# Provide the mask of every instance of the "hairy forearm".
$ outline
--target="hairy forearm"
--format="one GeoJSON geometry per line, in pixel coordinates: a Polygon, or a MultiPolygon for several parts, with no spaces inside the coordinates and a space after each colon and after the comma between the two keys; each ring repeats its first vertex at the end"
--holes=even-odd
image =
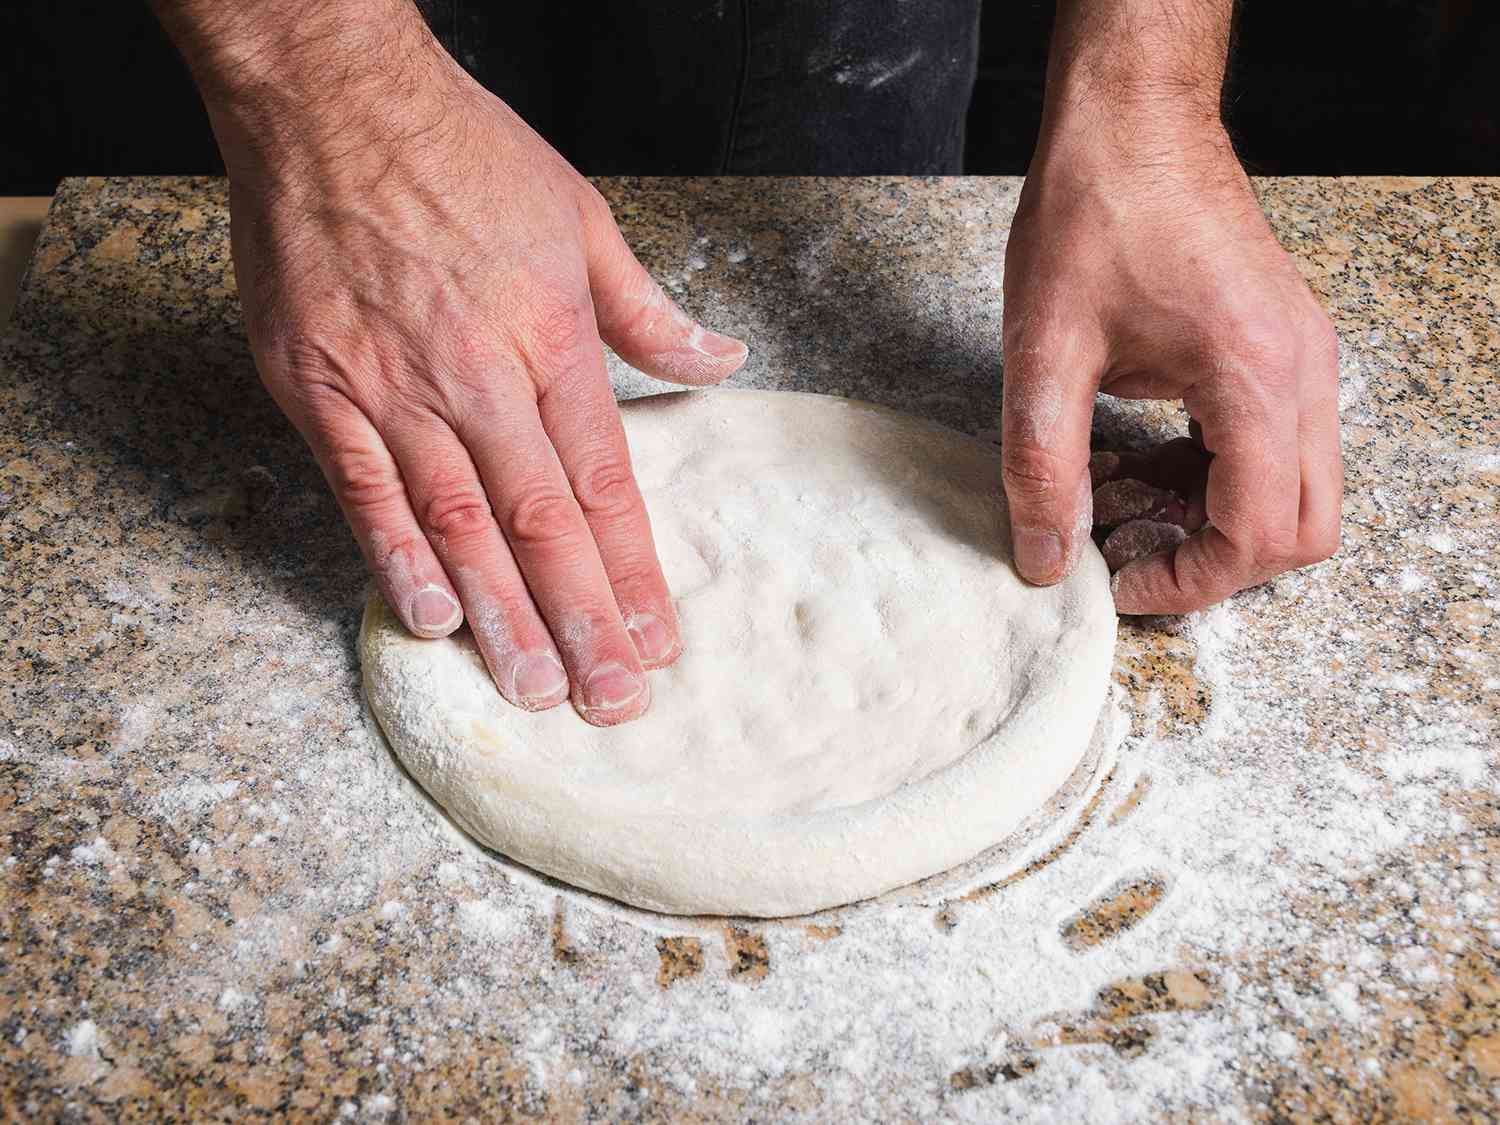
{"type": "Polygon", "coordinates": [[[1052,123],[1062,117],[1146,121],[1172,126],[1218,126],[1219,102],[1229,45],[1233,0],[1059,0],[1047,72],[1046,113],[1052,123]]]}
{"type": "Polygon", "coordinates": [[[233,164],[238,157],[313,146],[365,124],[379,133],[386,110],[417,100],[449,62],[433,40],[411,0],[245,0],[231,5],[219,0],[150,0],[153,9],[186,61],[201,92],[227,161],[233,164]]]}

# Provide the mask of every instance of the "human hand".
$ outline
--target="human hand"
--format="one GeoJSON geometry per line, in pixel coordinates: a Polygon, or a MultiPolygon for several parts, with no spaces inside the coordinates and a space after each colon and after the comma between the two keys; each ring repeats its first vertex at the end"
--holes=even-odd
{"type": "Polygon", "coordinates": [[[1191,124],[1158,122],[1147,139],[1122,129],[1059,128],[1044,135],[1023,191],[1005,256],[1003,464],[1018,569],[1030,581],[1050,585],[1070,572],[1091,530],[1089,431],[1096,390],[1127,398],[1181,399],[1192,419],[1197,451],[1186,438],[1169,444],[1136,475],[1181,493],[1190,534],[1180,545],[1126,564],[1114,577],[1116,606],[1124,614],[1182,613],[1207,606],[1285,570],[1327,558],[1337,549],[1342,478],[1337,411],[1337,339],[1330,322],[1272,233],[1218,122],[1191,124]]]}
{"type": "MultiPolygon", "coordinates": [[[[681,650],[677,624],[605,368],[601,338],[629,363],[659,378],[693,386],[718,382],[741,366],[745,345],[704,330],[670,301],[628,250],[601,196],[506,106],[470,80],[437,46],[411,10],[370,76],[357,78],[317,55],[301,100],[263,88],[255,108],[209,104],[230,171],[234,261],[252,349],[266,387],[312,447],[387,602],[411,631],[426,638],[447,635],[466,618],[500,693],[517,706],[541,710],[569,698],[587,721],[606,726],[639,716],[650,702],[645,670],[670,664],[681,650]],[[343,83],[334,95],[306,95],[319,82],[343,83]]],[[[361,25],[360,35],[393,34],[361,25]]]]}

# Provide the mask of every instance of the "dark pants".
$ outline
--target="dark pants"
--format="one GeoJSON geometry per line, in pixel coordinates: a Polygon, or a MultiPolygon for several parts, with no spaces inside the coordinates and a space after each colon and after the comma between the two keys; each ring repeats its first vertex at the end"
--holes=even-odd
{"type": "Polygon", "coordinates": [[[509,4],[503,0],[418,0],[439,41],[481,82],[508,103],[585,174],[949,174],[961,172],[964,118],[975,78],[980,0],[600,0],[590,3],[509,4]]]}

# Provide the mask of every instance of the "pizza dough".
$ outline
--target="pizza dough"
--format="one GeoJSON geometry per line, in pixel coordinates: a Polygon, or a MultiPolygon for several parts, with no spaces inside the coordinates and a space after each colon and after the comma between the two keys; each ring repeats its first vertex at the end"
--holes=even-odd
{"type": "Polygon", "coordinates": [[[543,713],[523,713],[499,697],[467,632],[437,641],[410,637],[377,596],[367,606],[360,642],[366,695],[394,750],[415,779],[474,837],[516,860],[578,886],[660,912],[783,916],[863,899],[960,864],[1005,837],[1052,795],[1080,763],[1106,697],[1116,624],[1105,566],[1091,544],[1073,575],[1054,588],[1030,588],[1012,570],[996,448],[935,425],[868,404],[804,393],[714,390],[660,395],[623,404],[624,422],[667,578],[676,598],[686,650],[675,666],[652,673],[652,709],[638,721],[607,729],[588,725],[566,704],[543,713]]]}

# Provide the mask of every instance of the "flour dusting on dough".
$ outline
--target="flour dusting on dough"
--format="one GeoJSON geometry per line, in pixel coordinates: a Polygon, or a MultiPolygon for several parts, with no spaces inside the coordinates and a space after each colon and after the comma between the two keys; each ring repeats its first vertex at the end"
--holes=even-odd
{"type": "MultiPolygon", "coordinates": [[[[601,731],[564,709],[522,714],[498,699],[466,638],[433,643],[410,638],[381,603],[372,600],[360,642],[369,702],[409,770],[463,827],[505,854],[573,884],[664,911],[788,915],[864,898],[963,863],[1008,834],[1060,787],[1086,751],[1105,695],[1115,620],[1102,561],[1085,533],[1075,574],[1053,588],[1024,584],[1011,565],[995,450],[956,433],[867,405],[819,396],[719,391],[633,401],[622,410],[646,504],[665,543],[696,542],[697,582],[679,582],[676,551],[662,556],[675,591],[686,656],[650,677],[657,704],[633,723],[601,731]]],[[[563,646],[587,646],[587,619],[563,624],[563,646]]]]}

